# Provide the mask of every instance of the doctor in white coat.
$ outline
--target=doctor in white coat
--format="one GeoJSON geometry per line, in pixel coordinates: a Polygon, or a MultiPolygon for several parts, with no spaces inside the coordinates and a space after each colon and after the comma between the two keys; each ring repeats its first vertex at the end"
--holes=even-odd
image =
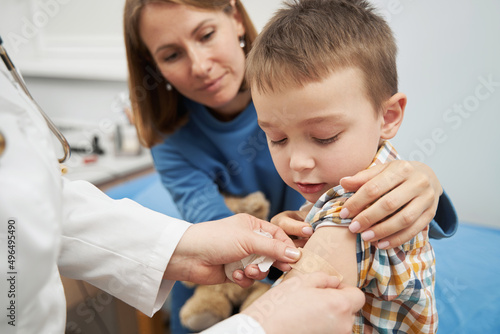
{"type": "MultiPolygon", "coordinates": [[[[112,200],[89,183],[82,181],[71,182],[62,177],[55,150],[58,144],[35,105],[20,88],[6,68],[0,63],[0,317],[0,333],[64,333],[66,309],[64,292],[59,275],[86,281],[124,301],[150,316],[162,306],[175,280],[187,280],[204,284],[227,282],[223,269],[223,264],[239,260],[253,253],[270,256],[278,260],[280,268],[287,269],[287,262],[295,262],[300,254],[282,230],[268,223],[241,214],[219,221],[193,225],[149,210],[129,200],[112,200]],[[251,232],[259,227],[275,235],[273,240],[251,232]]],[[[324,333],[350,333],[354,314],[364,303],[362,292],[354,288],[334,289],[340,283],[335,278],[316,273],[300,281],[283,284],[269,291],[242,314],[233,317],[207,331],[211,333],[324,333]]],[[[234,275],[240,285],[247,286],[255,279],[262,279],[265,273],[252,276],[248,270],[234,275]]]]}

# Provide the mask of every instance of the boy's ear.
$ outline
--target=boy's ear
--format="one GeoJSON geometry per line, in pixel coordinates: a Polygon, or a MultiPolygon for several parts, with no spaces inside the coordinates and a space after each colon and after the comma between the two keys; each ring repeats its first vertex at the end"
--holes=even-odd
{"type": "Polygon", "coordinates": [[[399,129],[403,120],[404,112],[407,102],[407,98],[405,94],[401,93],[396,93],[384,103],[383,112],[383,120],[381,136],[382,139],[390,139],[394,137],[399,129]]]}

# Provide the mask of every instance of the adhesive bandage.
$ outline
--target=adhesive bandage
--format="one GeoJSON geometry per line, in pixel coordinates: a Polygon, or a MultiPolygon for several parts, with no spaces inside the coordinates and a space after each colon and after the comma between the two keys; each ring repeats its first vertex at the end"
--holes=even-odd
{"type": "Polygon", "coordinates": [[[319,255],[313,252],[303,248],[299,248],[302,254],[301,258],[294,264],[290,264],[293,269],[299,272],[303,273],[324,272],[332,276],[337,276],[341,282],[343,277],[332,265],[319,255]]]}

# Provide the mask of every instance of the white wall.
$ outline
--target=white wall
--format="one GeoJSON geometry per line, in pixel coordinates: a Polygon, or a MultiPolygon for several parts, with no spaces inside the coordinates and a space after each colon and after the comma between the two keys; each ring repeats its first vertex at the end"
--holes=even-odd
{"type": "Polygon", "coordinates": [[[116,119],[116,97],[127,89],[126,80],[127,74],[122,35],[122,11],[124,0],[107,0],[103,2],[99,0],[0,0],[0,33],[14,63],[24,75],[32,94],[53,120],[65,119],[92,124],[99,128],[101,123],[116,119]]]}
{"type": "MultiPolygon", "coordinates": [[[[408,105],[403,126],[394,141],[402,155],[406,158],[423,161],[432,167],[455,204],[461,220],[481,224],[500,227],[500,211],[495,207],[497,191],[500,187],[500,153],[500,133],[497,129],[500,119],[500,1],[494,0],[475,1],[471,0],[371,0],[388,20],[396,35],[399,46],[399,59],[400,90],[408,95],[408,105]]],[[[75,119],[87,119],[95,123],[107,118],[112,108],[114,96],[126,88],[124,80],[112,80],[84,80],[28,78],[34,95],[40,100],[40,104],[53,116],[68,116],[75,119]]],[[[0,35],[20,27],[15,15],[24,15],[27,0],[0,0],[0,35]]],[[[262,27],[275,10],[280,7],[280,0],[243,0],[258,29],[262,27]]],[[[64,15],[64,8],[62,4],[57,15],[64,15]]],[[[79,0],[63,0],[69,5],[79,0]]]]}
{"type": "MultiPolygon", "coordinates": [[[[478,1],[466,0],[444,1],[419,1],[401,0],[388,16],[399,43],[399,60],[400,90],[408,95],[408,104],[404,124],[397,137],[396,143],[406,158],[424,161],[432,167],[455,204],[461,220],[500,227],[500,212],[495,205],[500,182],[500,132],[498,126],[500,119],[500,8],[500,1],[478,1]]],[[[387,5],[393,1],[377,1],[388,14],[387,5]]]]}

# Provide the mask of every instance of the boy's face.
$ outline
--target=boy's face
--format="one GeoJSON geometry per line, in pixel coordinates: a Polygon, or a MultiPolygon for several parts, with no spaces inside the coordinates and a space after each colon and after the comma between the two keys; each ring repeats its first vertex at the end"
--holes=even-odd
{"type": "Polygon", "coordinates": [[[283,92],[262,94],[256,90],[252,91],[253,100],[257,111],[259,124],[266,134],[273,161],[281,177],[289,186],[298,191],[310,202],[315,202],[327,190],[339,184],[341,178],[353,175],[369,166],[378,150],[384,120],[381,114],[375,111],[373,106],[366,96],[361,71],[355,68],[346,68],[333,73],[323,81],[308,84],[301,88],[287,89],[283,92]]]}

